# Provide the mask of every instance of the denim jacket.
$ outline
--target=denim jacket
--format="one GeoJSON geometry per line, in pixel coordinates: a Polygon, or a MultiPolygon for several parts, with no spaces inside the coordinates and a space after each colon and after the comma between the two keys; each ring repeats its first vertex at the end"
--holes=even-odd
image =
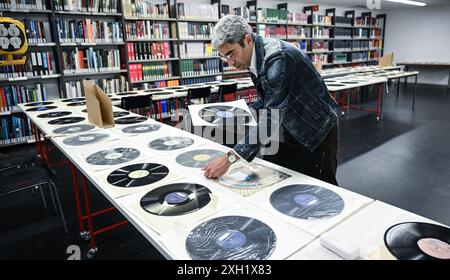
{"type": "MultiPolygon", "coordinates": [[[[279,116],[278,125],[285,129],[301,144],[310,151],[314,151],[326,137],[337,121],[336,105],[321,77],[310,60],[297,48],[286,42],[277,39],[267,38],[254,34],[255,51],[258,76],[251,75],[258,94],[258,101],[249,106],[255,110],[264,109],[279,109],[279,116]]],[[[259,139],[258,132],[264,124],[270,123],[271,119],[270,114],[262,114],[259,119],[258,126],[252,128],[242,140],[234,146],[234,150],[245,160],[250,161],[255,157],[261,146],[267,144],[268,139],[259,139]]]]}

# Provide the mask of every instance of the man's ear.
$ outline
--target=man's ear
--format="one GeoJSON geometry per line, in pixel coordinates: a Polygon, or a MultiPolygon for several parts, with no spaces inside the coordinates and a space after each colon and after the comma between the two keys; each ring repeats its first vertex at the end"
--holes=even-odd
{"type": "Polygon", "coordinates": [[[247,43],[248,44],[253,41],[253,38],[251,34],[246,34],[245,36],[245,40],[247,43]]]}

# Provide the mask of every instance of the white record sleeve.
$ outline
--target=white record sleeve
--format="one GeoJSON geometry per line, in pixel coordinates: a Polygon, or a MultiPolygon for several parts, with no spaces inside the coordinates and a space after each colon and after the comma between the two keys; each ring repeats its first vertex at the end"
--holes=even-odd
{"type": "MultiPolygon", "coordinates": [[[[270,246],[272,250],[262,255],[258,255],[261,259],[278,260],[285,259],[311,242],[315,237],[299,229],[281,221],[266,213],[262,213],[259,209],[245,202],[239,202],[209,217],[185,227],[181,227],[163,234],[160,240],[163,245],[174,259],[188,260],[192,258],[187,249],[188,240],[188,236],[197,229],[206,223],[217,220],[225,219],[231,216],[238,216],[248,220],[249,224],[255,222],[259,224],[261,229],[265,229],[265,232],[260,232],[262,236],[258,236],[258,231],[246,234],[245,225],[239,229],[215,233],[217,238],[206,243],[205,239],[205,248],[199,248],[200,254],[203,249],[208,250],[213,252],[217,249],[216,255],[233,255],[233,259],[245,258],[253,254],[252,250],[261,246],[265,247],[270,246]],[[226,250],[234,245],[238,247],[234,249],[241,251],[243,247],[247,250],[243,255],[237,256],[231,251],[226,250]],[[259,242],[256,244],[252,244],[253,239],[251,235],[252,234],[264,239],[271,243],[263,242],[259,242]],[[269,234],[273,238],[268,238],[265,234],[269,234]],[[225,250],[221,249],[225,247],[225,250]]],[[[198,240],[200,244],[203,241],[198,240]]]]}

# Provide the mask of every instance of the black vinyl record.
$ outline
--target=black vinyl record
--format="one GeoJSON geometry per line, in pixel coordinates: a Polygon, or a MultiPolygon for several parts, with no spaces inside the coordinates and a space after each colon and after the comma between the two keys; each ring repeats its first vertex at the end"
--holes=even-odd
{"type": "Polygon", "coordinates": [[[71,102],[80,102],[85,101],[85,98],[83,97],[80,97],[76,98],[71,98],[62,100],[62,102],[68,103],[71,102]]]}
{"type": "Polygon", "coordinates": [[[83,117],[66,117],[62,118],[58,118],[53,120],[51,120],[47,123],[54,125],[58,125],[69,124],[80,122],[85,120],[85,118],[83,117]]]}
{"type": "Polygon", "coordinates": [[[275,250],[277,238],[273,230],[266,224],[256,219],[242,216],[224,216],[211,219],[199,225],[190,232],[186,240],[186,249],[190,257],[195,260],[263,260],[268,258],[275,250]]]}
{"type": "Polygon", "coordinates": [[[41,114],[36,117],[40,118],[54,118],[66,116],[72,114],[71,112],[67,111],[61,111],[57,112],[53,112],[41,114]]]}
{"type": "Polygon", "coordinates": [[[64,145],[75,146],[80,146],[99,142],[108,138],[109,136],[108,134],[104,133],[89,133],[85,134],[79,135],[69,137],[63,140],[64,145]]]}
{"type": "Polygon", "coordinates": [[[313,219],[326,219],[338,215],[344,208],[345,204],[342,198],[334,192],[325,188],[319,186],[298,184],[282,187],[273,192],[270,197],[270,203],[275,209],[282,213],[295,218],[308,220],[313,219]]]}
{"type": "Polygon", "coordinates": [[[68,103],[67,106],[75,107],[76,106],[82,106],[86,105],[86,102],[85,101],[82,101],[78,102],[68,103]]]}
{"type": "Polygon", "coordinates": [[[107,180],[109,184],[119,187],[124,187],[126,188],[143,186],[152,184],[161,180],[166,177],[169,173],[169,169],[165,166],[160,164],[152,163],[141,163],[125,166],[114,171],[108,175],[107,180]]]}
{"type": "Polygon", "coordinates": [[[174,150],[184,148],[189,146],[193,144],[194,142],[195,141],[190,138],[186,137],[175,137],[169,136],[171,137],[165,137],[154,140],[149,143],[149,147],[156,150],[174,150]]]}
{"type": "Polygon", "coordinates": [[[198,210],[207,205],[211,200],[210,193],[212,192],[207,188],[201,185],[193,183],[175,183],[156,188],[147,193],[141,200],[140,203],[141,207],[147,212],[159,216],[174,216],[187,214],[198,210]]]}
{"type": "Polygon", "coordinates": [[[53,104],[53,102],[47,101],[41,101],[39,102],[28,103],[23,106],[31,107],[29,106],[44,106],[48,105],[53,104]]]}
{"type": "Polygon", "coordinates": [[[237,107],[227,106],[209,106],[202,108],[199,112],[199,117],[206,121],[210,123],[219,125],[228,124],[233,124],[238,121],[239,123],[248,124],[251,120],[251,114],[243,109],[237,107]]]}
{"type": "Polygon", "coordinates": [[[161,126],[158,124],[139,124],[137,125],[129,126],[122,129],[123,132],[126,133],[138,134],[151,132],[154,131],[159,130],[161,126]]]}
{"type": "Polygon", "coordinates": [[[88,131],[94,129],[95,127],[94,125],[86,124],[76,124],[78,125],[74,125],[66,126],[53,130],[53,133],[58,134],[67,134],[80,133],[88,131]]]}
{"type": "Polygon", "coordinates": [[[114,112],[113,113],[113,117],[115,118],[122,117],[126,116],[130,114],[130,112],[124,111],[116,111],[114,112]]]}
{"type": "Polygon", "coordinates": [[[35,107],[25,110],[28,111],[32,112],[35,111],[44,111],[48,110],[55,109],[58,107],[56,106],[37,106],[39,107],[35,107]]]}
{"type": "Polygon", "coordinates": [[[139,93],[131,91],[129,92],[122,92],[115,94],[118,96],[134,95],[135,95],[139,93]]]}
{"type": "Polygon", "coordinates": [[[143,122],[147,120],[147,118],[142,116],[134,116],[130,117],[126,117],[115,119],[115,123],[118,124],[131,124],[143,122]]]}
{"type": "Polygon", "coordinates": [[[216,159],[224,155],[224,152],[218,151],[219,150],[207,149],[198,149],[190,151],[181,154],[176,157],[176,162],[181,165],[188,167],[195,168],[201,168],[205,167],[208,162],[212,160],[216,159]]]}
{"type": "Polygon", "coordinates": [[[412,222],[406,222],[391,226],[385,233],[384,237],[384,241],[390,253],[400,260],[450,260],[450,229],[442,226],[428,223],[412,222]]]}
{"type": "Polygon", "coordinates": [[[137,149],[131,148],[124,148],[120,147],[118,148],[113,148],[96,152],[90,155],[86,158],[86,162],[93,165],[114,165],[128,162],[135,159],[139,157],[140,153],[137,149]]]}

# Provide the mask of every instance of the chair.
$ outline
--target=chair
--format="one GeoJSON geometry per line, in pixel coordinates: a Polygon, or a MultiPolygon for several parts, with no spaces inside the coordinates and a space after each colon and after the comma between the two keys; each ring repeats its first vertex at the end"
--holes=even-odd
{"type": "Polygon", "coordinates": [[[211,102],[210,101],[211,95],[211,87],[209,86],[204,86],[200,87],[196,87],[190,88],[188,89],[187,100],[188,105],[189,105],[193,104],[192,100],[199,100],[202,104],[211,102]]]}
{"type": "Polygon", "coordinates": [[[238,83],[232,83],[230,84],[223,84],[219,85],[219,100],[222,102],[232,101],[236,100],[237,84],[238,83]]]}
{"type": "Polygon", "coordinates": [[[52,171],[45,166],[37,162],[24,164],[9,168],[0,172],[0,178],[1,182],[0,193],[0,198],[7,196],[20,191],[39,188],[44,204],[44,208],[47,208],[47,206],[42,188],[44,186],[48,186],[55,212],[60,214],[61,219],[65,233],[67,234],[68,232],[67,226],[60,200],[55,184],[53,183],[54,175],[52,171]]]}
{"type": "Polygon", "coordinates": [[[130,96],[122,97],[121,100],[121,106],[124,110],[131,111],[144,116],[151,116],[152,108],[152,100],[151,95],[141,95],[137,96],[130,96]]]}
{"type": "Polygon", "coordinates": [[[379,58],[378,65],[378,66],[385,67],[392,66],[393,64],[393,53],[391,52],[379,58]]]}

